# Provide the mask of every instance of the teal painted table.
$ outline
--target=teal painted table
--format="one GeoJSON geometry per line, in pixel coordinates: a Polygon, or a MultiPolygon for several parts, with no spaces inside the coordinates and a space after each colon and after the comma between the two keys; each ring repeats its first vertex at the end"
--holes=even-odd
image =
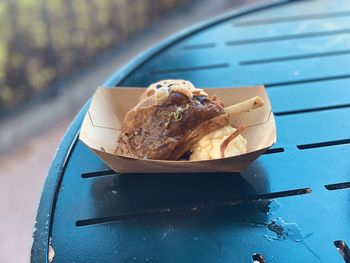
{"type": "Polygon", "coordinates": [[[340,262],[349,261],[350,254],[345,242],[350,243],[350,14],[350,1],[311,1],[281,2],[240,10],[213,20],[174,36],[143,54],[109,79],[105,86],[145,86],[160,79],[181,78],[190,80],[198,87],[217,87],[265,84],[276,116],[278,143],[242,173],[207,174],[116,174],[76,138],[88,104],[77,115],[59,147],[46,181],[39,208],[31,262],[46,262],[50,243],[55,253],[54,262],[234,262],[340,262]]]}

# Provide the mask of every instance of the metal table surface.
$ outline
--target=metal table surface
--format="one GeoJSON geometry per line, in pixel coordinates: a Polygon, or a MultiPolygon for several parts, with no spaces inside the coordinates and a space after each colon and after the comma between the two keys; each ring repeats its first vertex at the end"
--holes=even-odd
{"type": "Polygon", "coordinates": [[[105,164],[76,138],[88,104],[79,113],[60,144],[45,184],[39,208],[32,252],[31,262],[48,262],[49,242],[55,253],[54,262],[250,262],[254,259],[258,262],[281,262],[343,262],[350,257],[349,251],[343,242],[350,244],[350,192],[346,188],[350,188],[350,66],[350,1],[312,1],[282,2],[246,8],[213,20],[174,36],[143,54],[104,83],[109,86],[145,86],[160,79],[175,78],[189,79],[198,87],[217,87],[265,84],[275,113],[278,136],[277,144],[242,173],[210,174],[114,174],[105,164]],[[236,206],[161,214],[117,217],[126,212],[196,203],[222,202],[236,199],[236,206]]]}

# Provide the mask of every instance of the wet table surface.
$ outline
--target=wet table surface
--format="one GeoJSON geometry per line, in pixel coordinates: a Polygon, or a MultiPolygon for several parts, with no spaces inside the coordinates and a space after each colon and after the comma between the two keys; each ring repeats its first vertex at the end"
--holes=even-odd
{"type": "Polygon", "coordinates": [[[146,86],[161,79],[180,78],[189,80],[199,87],[220,87],[262,84],[266,86],[275,113],[278,137],[277,144],[241,173],[209,174],[115,174],[77,138],[83,117],[87,109],[87,104],[76,117],[59,147],[46,182],[39,209],[32,253],[32,262],[46,262],[50,247],[55,252],[54,262],[253,262],[343,262],[350,259],[346,243],[350,243],[350,62],[350,1],[313,1],[283,2],[241,10],[206,23],[175,36],[142,55],[108,80],[105,86],[146,86]]]}

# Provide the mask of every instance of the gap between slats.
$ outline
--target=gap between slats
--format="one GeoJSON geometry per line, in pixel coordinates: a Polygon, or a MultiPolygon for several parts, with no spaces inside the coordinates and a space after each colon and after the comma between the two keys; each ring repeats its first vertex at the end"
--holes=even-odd
{"type": "Polygon", "coordinates": [[[349,34],[350,34],[350,29],[343,29],[339,30],[333,30],[325,31],[313,32],[297,34],[284,35],[269,37],[255,38],[238,40],[226,41],[226,45],[230,46],[243,45],[251,44],[266,43],[270,42],[283,41],[297,39],[301,39],[318,37],[334,35],[349,34]]]}
{"type": "Polygon", "coordinates": [[[337,140],[331,141],[321,142],[306,144],[297,145],[297,148],[300,150],[305,150],[314,148],[318,148],[325,147],[341,145],[346,144],[350,144],[350,139],[340,139],[342,140],[337,140]]]}
{"type": "Polygon", "coordinates": [[[337,75],[320,77],[316,78],[304,79],[289,81],[274,82],[270,83],[266,83],[264,84],[266,88],[274,88],[276,87],[293,85],[309,83],[319,82],[335,80],[344,79],[348,79],[350,78],[350,74],[345,74],[343,75],[337,75]]]}
{"type": "Polygon", "coordinates": [[[330,106],[318,107],[308,109],[304,109],[287,111],[275,112],[274,115],[277,116],[283,116],[288,115],[301,114],[306,113],[323,111],[328,110],[333,110],[346,108],[350,107],[350,103],[348,104],[334,105],[330,106]]]}
{"type": "Polygon", "coordinates": [[[182,49],[187,50],[201,49],[212,48],[216,47],[216,44],[214,43],[201,43],[203,44],[199,44],[187,45],[183,46],[182,49]]]}
{"type": "Polygon", "coordinates": [[[296,189],[265,194],[250,196],[240,199],[235,200],[218,202],[206,203],[197,203],[174,207],[169,207],[152,209],[142,210],[133,211],[128,213],[111,216],[80,220],[76,221],[76,226],[80,227],[85,226],[105,223],[123,221],[128,221],[133,220],[136,218],[154,215],[167,215],[177,213],[186,213],[195,214],[201,211],[218,208],[230,207],[244,204],[254,202],[259,202],[264,200],[268,200],[278,198],[308,194],[312,192],[311,188],[299,188],[301,189],[296,189]]]}
{"type": "Polygon", "coordinates": [[[326,189],[331,191],[336,190],[338,190],[350,188],[350,182],[344,182],[340,183],[330,184],[325,185],[325,187],[326,189]]]}
{"type": "Polygon", "coordinates": [[[241,66],[245,66],[261,64],[265,64],[272,63],[289,61],[296,60],[301,60],[317,58],[323,57],[338,56],[343,55],[350,54],[350,50],[340,50],[338,51],[334,51],[324,52],[314,53],[299,55],[289,56],[275,57],[256,60],[248,60],[239,62],[240,67],[241,66]]]}
{"type": "Polygon", "coordinates": [[[302,21],[307,20],[305,21],[320,19],[324,19],[340,17],[345,17],[350,16],[350,11],[346,10],[346,11],[333,12],[329,13],[322,13],[310,14],[300,15],[290,16],[271,18],[242,21],[234,22],[233,26],[240,27],[259,25],[267,24],[271,24],[285,22],[302,21]]]}

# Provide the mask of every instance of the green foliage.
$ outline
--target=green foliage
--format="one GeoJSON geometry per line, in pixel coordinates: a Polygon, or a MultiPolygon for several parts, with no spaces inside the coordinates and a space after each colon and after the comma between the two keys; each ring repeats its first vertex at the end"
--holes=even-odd
{"type": "Polygon", "coordinates": [[[143,29],[150,23],[171,10],[176,6],[190,0],[60,0],[0,0],[0,113],[9,111],[27,100],[37,92],[50,87],[53,82],[70,74],[77,68],[84,66],[102,51],[125,40],[134,33],[143,29]]]}

